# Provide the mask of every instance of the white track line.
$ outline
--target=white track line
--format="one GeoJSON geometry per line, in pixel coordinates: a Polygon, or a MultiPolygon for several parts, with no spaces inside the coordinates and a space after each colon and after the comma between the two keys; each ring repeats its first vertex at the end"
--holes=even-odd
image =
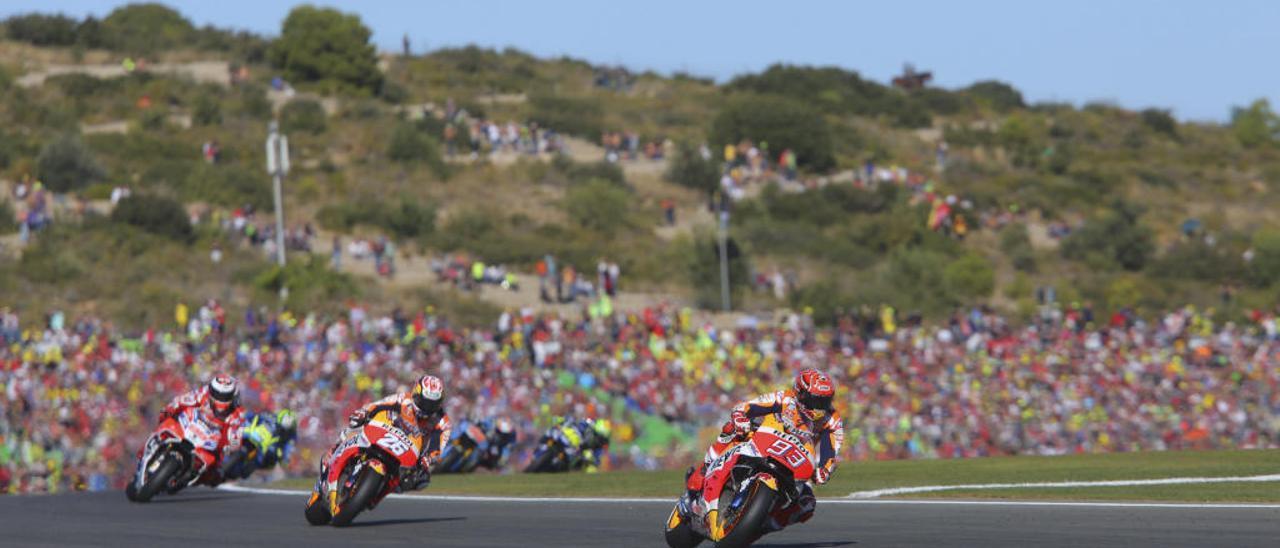
{"type": "Polygon", "coordinates": [[[946,491],[1033,488],[1114,487],[1194,484],[1256,482],[1273,482],[1280,481],[1280,473],[1270,475],[1215,477],[1191,477],[1133,480],[1078,481],[1056,482],[1002,483],[922,486],[892,488],[854,492],[847,497],[856,499],[872,499],[885,496],[946,491]]]}
{"type": "MultiPolygon", "coordinates": [[[[912,500],[890,499],[821,498],[819,504],[858,505],[937,505],[960,506],[1015,506],[1048,507],[1138,508],[1201,509],[1257,509],[1280,510],[1280,504],[1221,503],[1217,504],[1121,502],[1085,502],[978,500],[912,500]]],[[[603,503],[626,504],[673,504],[675,498],[541,497],[520,497],[396,494],[391,494],[389,498],[423,501],[530,503],[603,503]]],[[[309,490],[298,490],[245,487],[233,484],[225,484],[217,488],[225,491],[302,497],[309,494],[309,490]]]]}

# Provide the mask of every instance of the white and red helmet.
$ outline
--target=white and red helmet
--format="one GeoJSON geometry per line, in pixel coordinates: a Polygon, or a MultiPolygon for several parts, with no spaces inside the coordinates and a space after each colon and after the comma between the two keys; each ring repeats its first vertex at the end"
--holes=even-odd
{"type": "Polygon", "coordinates": [[[800,409],[810,420],[819,421],[832,411],[835,391],[835,383],[825,374],[815,369],[805,369],[799,373],[795,379],[794,389],[800,409]]]}
{"type": "Polygon", "coordinates": [[[210,406],[215,414],[220,417],[227,417],[238,405],[238,383],[234,376],[219,374],[209,381],[207,388],[210,406]]]}
{"type": "Polygon", "coordinates": [[[419,379],[412,392],[413,403],[419,412],[424,416],[429,416],[442,411],[445,394],[443,382],[437,377],[430,375],[425,375],[419,379]]]}

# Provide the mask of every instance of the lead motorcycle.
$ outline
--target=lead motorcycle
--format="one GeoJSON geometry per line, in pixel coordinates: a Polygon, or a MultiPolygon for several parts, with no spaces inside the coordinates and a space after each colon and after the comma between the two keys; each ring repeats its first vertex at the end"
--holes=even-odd
{"type": "Polygon", "coordinates": [[[401,426],[399,414],[389,410],[376,413],[362,426],[344,430],[338,443],[322,462],[319,477],[305,508],[305,517],[311,525],[347,526],[362,511],[371,510],[406,479],[401,471],[414,470],[425,443],[421,435],[411,435],[401,426]],[[326,481],[330,470],[335,468],[341,470],[336,488],[331,492],[326,481]]]}
{"type": "Polygon", "coordinates": [[[184,410],[175,416],[166,418],[149,437],[139,457],[134,476],[124,490],[129,501],[144,503],[150,501],[156,494],[163,492],[173,494],[208,477],[210,463],[216,464],[225,441],[221,428],[206,418],[200,408],[192,407],[184,410]]]}
{"type": "Polygon", "coordinates": [[[776,415],[768,415],[749,437],[725,449],[721,455],[707,466],[701,491],[694,496],[682,497],[671,512],[665,528],[665,538],[670,548],[691,548],[706,540],[711,540],[717,548],[732,548],[748,546],[765,533],[769,517],[799,500],[798,483],[812,480],[815,470],[816,454],[812,441],[805,436],[803,427],[797,428],[798,416],[788,417],[784,412],[782,420],[776,415]]]}

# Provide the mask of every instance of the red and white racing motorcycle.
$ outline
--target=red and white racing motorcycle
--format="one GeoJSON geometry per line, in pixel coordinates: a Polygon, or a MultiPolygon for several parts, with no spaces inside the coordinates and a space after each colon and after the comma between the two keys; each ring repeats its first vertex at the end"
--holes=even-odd
{"type": "Polygon", "coordinates": [[[671,548],[691,548],[709,538],[719,548],[748,546],[764,534],[771,515],[778,514],[799,500],[798,483],[811,480],[815,472],[815,452],[812,443],[792,433],[776,415],[769,415],[749,438],[725,449],[721,455],[707,466],[701,492],[692,497],[682,497],[672,511],[665,528],[666,541],[671,548]]]}
{"type": "Polygon", "coordinates": [[[173,416],[166,418],[149,437],[140,455],[134,477],[126,487],[126,497],[134,502],[146,502],[162,491],[171,494],[216,475],[216,465],[226,442],[222,429],[198,407],[190,407],[173,416]]]}

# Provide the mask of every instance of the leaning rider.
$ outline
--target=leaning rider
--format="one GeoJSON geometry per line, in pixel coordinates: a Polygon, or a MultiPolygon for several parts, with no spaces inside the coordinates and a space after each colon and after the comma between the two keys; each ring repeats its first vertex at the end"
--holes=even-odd
{"type": "Polygon", "coordinates": [[[243,411],[239,405],[239,396],[238,383],[234,376],[220,374],[211,379],[208,384],[175,397],[160,413],[160,422],[179,416],[183,411],[193,408],[198,409],[206,423],[218,428],[220,445],[217,451],[195,451],[202,463],[201,482],[216,486],[223,481],[220,465],[223,455],[233,453],[240,449],[244,420],[243,411]]]}
{"type": "MultiPolygon", "coordinates": [[[[417,465],[403,474],[399,487],[400,492],[425,488],[430,482],[429,472],[431,464],[438,460],[442,449],[447,445],[451,434],[451,422],[444,409],[445,387],[440,379],[431,375],[425,375],[419,379],[410,393],[395,394],[368,404],[355,410],[350,417],[349,426],[353,429],[363,425],[376,414],[383,411],[393,411],[399,415],[398,425],[410,436],[421,436],[424,444],[417,465]]],[[[330,470],[326,479],[332,505],[337,495],[337,483],[342,471],[336,468],[330,470]]]]}
{"type": "Polygon", "coordinates": [[[286,463],[294,451],[297,434],[297,417],[290,409],[283,409],[275,413],[265,412],[246,414],[246,425],[243,430],[244,438],[254,441],[259,449],[255,462],[243,464],[228,475],[237,475],[241,478],[247,478],[257,469],[268,470],[279,464],[286,463]]]}
{"type": "MultiPolygon", "coordinates": [[[[752,400],[740,403],[732,409],[730,421],[725,423],[717,440],[709,449],[701,467],[690,470],[686,486],[691,496],[701,491],[706,467],[730,446],[747,438],[759,424],[755,419],[782,412],[793,405],[804,424],[798,425],[808,429],[814,436],[818,460],[813,479],[819,484],[826,484],[836,464],[836,458],[843,444],[843,421],[832,405],[835,392],[835,383],[825,374],[815,369],[805,369],[795,378],[793,388],[764,394],[752,400]]],[[[812,517],[816,507],[816,499],[808,482],[798,484],[800,495],[796,503],[771,516],[770,530],[779,530],[789,525],[806,521],[812,517]]]]}

